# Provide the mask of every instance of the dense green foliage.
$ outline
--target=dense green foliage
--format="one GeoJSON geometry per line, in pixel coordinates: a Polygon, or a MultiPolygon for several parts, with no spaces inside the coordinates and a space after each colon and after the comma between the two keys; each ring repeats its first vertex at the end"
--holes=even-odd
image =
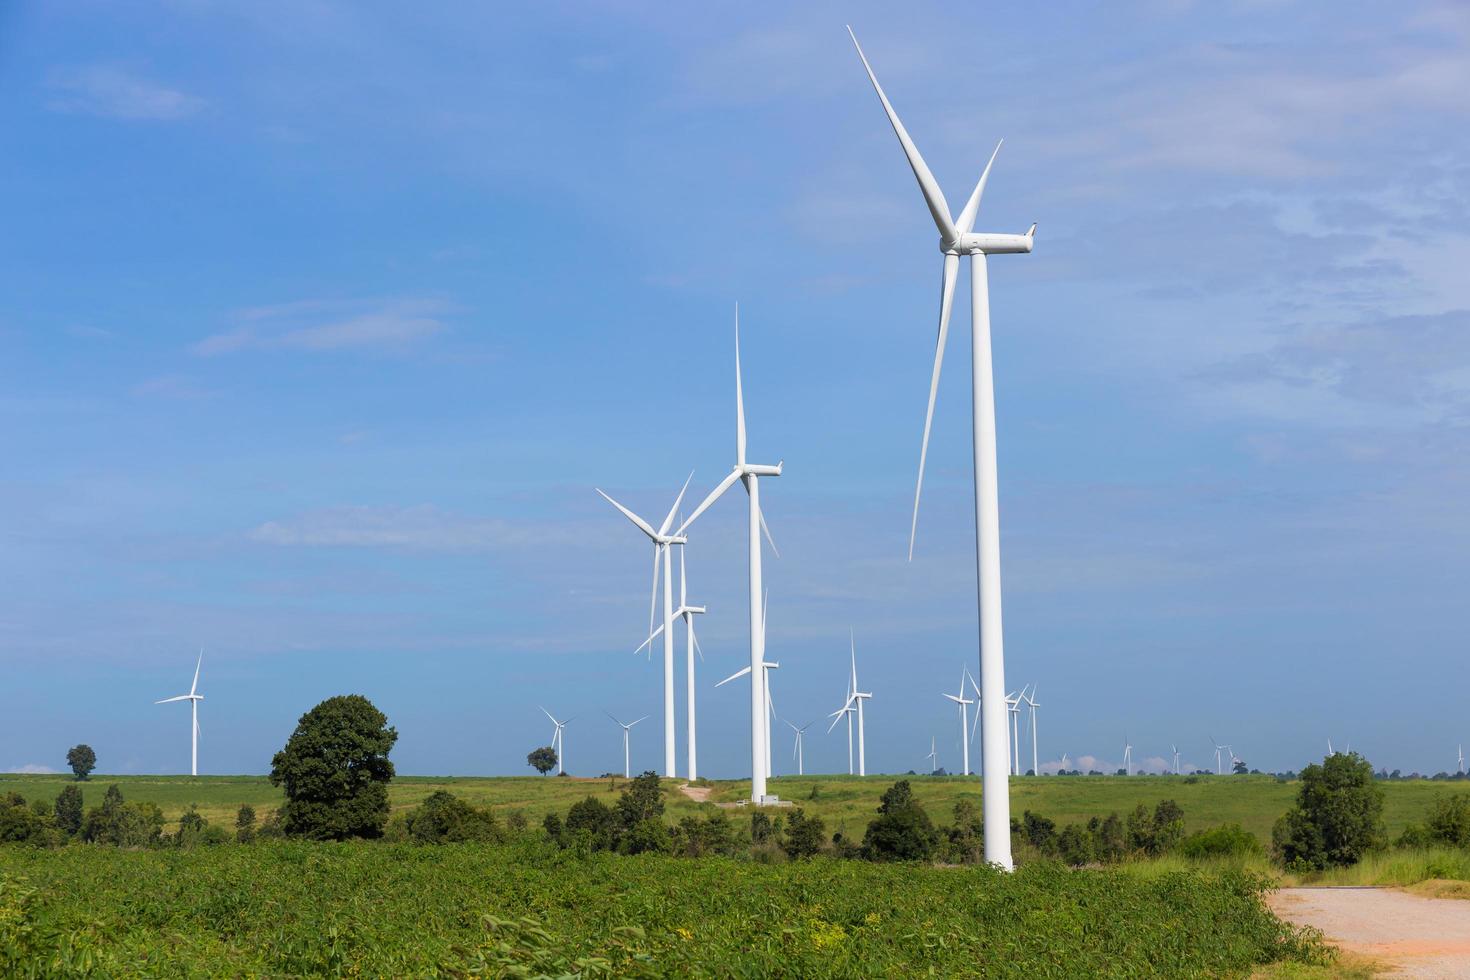
{"type": "Polygon", "coordinates": [[[56,825],[61,832],[69,836],[74,836],[80,832],[83,816],[84,799],[80,787],[68,784],[58,795],[54,805],[53,812],[56,825]]]}
{"type": "Polygon", "coordinates": [[[934,854],[939,842],[939,834],[926,810],[915,798],[909,780],[900,780],[882,795],[877,817],[869,824],[863,840],[863,855],[870,860],[883,861],[928,861],[934,854]]]}
{"type": "Polygon", "coordinates": [[[558,759],[557,753],[552,746],[544,746],[535,749],[528,754],[526,763],[543,776],[557,765],[558,759]]]}
{"type": "Polygon", "coordinates": [[[1273,847],[1279,860],[1288,868],[1321,870],[1330,866],[1346,866],[1357,862],[1370,850],[1383,844],[1386,838],[1382,819],[1383,791],[1375,782],[1370,764],[1356,753],[1336,753],[1325,758],[1322,764],[1310,764],[1301,771],[1297,803],[1279,819],[1273,830],[1273,847]]]}
{"type": "Polygon", "coordinates": [[[419,806],[394,817],[388,826],[385,836],[390,840],[432,844],[458,843],[467,841],[502,842],[506,836],[500,823],[491,810],[476,807],[445,791],[438,791],[419,806]]]}
{"type": "Polygon", "coordinates": [[[271,782],[284,788],[286,801],[280,817],[285,834],[320,839],[374,838],[381,835],[389,814],[387,787],[395,772],[388,755],[398,736],[395,729],[388,726],[386,717],[362,695],[330,697],[303,715],[285,747],[272,760],[271,782]]]}
{"type": "Polygon", "coordinates": [[[125,801],[118,786],[112,784],[106,791],[102,805],[87,810],[79,835],[84,842],[131,848],[155,846],[161,842],[164,822],[161,810],[154,804],[137,801],[125,801]]]}
{"type": "Polygon", "coordinates": [[[1318,956],[1316,947],[1271,916],[1260,900],[1263,882],[1245,875],[1171,874],[1152,881],[1108,870],[1071,871],[1044,862],[1005,876],[982,867],[964,869],[817,859],[774,866],[716,858],[691,862],[658,855],[581,857],[529,838],[508,846],[476,843],[433,848],[391,843],[280,841],[245,847],[145,850],[0,848],[0,975],[66,973],[58,965],[91,962],[99,975],[158,974],[165,955],[172,975],[509,975],[513,963],[558,976],[580,959],[606,961],[602,975],[893,976],[973,974],[980,963],[994,977],[1167,976],[1244,976],[1257,963],[1318,956]]]}
{"type": "Polygon", "coordinates": [[[1263,847],[1257,838],[1236,824],[1227,824],[1219,827],[1197,832],[1184,839],[1176,849],[1180,856],[1193,860],[1201,860],[1219,858],[1245,857],[1262,853],[1263,847]]]}
{"type": "Polygon", "coordinates": [[[67,761],[77,780],[85,780],[96,767],[96,753],[89,745],[79,744],[67,751],[67,761]]]}

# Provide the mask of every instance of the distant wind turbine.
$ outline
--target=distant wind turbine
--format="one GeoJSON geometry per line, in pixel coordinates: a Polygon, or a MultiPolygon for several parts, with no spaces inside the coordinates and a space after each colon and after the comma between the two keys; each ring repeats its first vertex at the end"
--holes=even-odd
{"type": "MultiPolygon", "coordinates": [[[[625,757],[625,778],[631,778],[630,771],[630,732],[633,727],[649,716],[643,716],[633,722],[625,724],[621,722],[609,712],[604,712],[617,724],[622,728],[624,753],[625,757]]],[[[559,725],[557,733],[561,731],[559,725]]]]}
{"type": "Polygon", "coordinates": [[[1461,775],[1465,774],[1464,762],[1463,747],[1461,744],[1458,748],[1458,758],[1457,773],[1461,775]]]}
{"type": "Polygon", "coordinates": [[[1131,763],[1132,765],[1131,754],[1132,747],[1125,734],[1125,746],[1123,759],[1125,774],[1131,776],[1131,763]]]}
{"type": "Polygon", "coordinates": [[[564,772],[564,728],[575,718],[569,718],[565,721],[559,721],[548,711],[543,707],[538,706],[555,725],[552,747],[557,754],[558,776],[564,772]]]}
{"type": "Polygon", "coordinates": [[[597,492],[616,508],[653,542],[653,587],[650,604],[649,634],[653,635],[653,619],[657,603],[661,564],[663,576],[663,606],[664,668],[663,687],[664,699],[665,775],[672,777],[676,769],[673,631],[672,626],[673,614],[671,560],[670,547],[674,544],[685,544],[687,540],[681,531],[671,534],[669,530],[692,476],[692,472],[663,522],[656,530],[645,520],[598,488],[597,492]]]}
{"type": "MultiPolygon", "coordinates": [[[[1222,754],[1225,748],[1213,739],[1213,736],[1209,737],[1214,748],[1214,752],[1217,765],[1217,775],[1223,774],[1222,759],[1222,754]]],[[[1330,749],[1330,741],[1329,743],[1329,751],[1330,749]]]]}
{"type": "Polygon", "coordinates": [[[930,762],[930,775],[938,771],[937,760],[937,749],[935,739],[931,735],[931,751],[927,757],[930,762]]]}
{"type": "MultiPolygon", "coordinates": [[[[683,619],[686,630],[687,673],[686,678],[687,713],[687,777],[691,782],[697,778],[697,745],[695,667],[696,652],[702,661],[703,655],[696,636],[693,616],[706,613],[706,607],[690,605],[687,596],[686,559],[688,543],[680,545],[679,582],[679,604],[673,613],[672,619],[683,619]]],[[[635,653],[648,646],[664,631],[661,624],[638,649],[635,653]]]]}
{"type": "Polygon", "coordinates": [[[809,722],[803,726],[799,727],[787,720],[785,723],[794,731],[794,739],[793,758],[797,763],[799,776],[804,775],[804,753],[803,744],[805,731],[815,722],[809,722]]]}
{"type": "Polygon", "coordinates": [[[763,691],[764,671],[754,669],[764,664],[762,621],[762,550],[760,538],[763,532],[775,555],[779,555],[764,518],[760,502],[759,477],[780,477],[785,461],[773,465],[748,463],[746,457],[747,444],[739,345],[739,310],[737,304],[735,328],[736,405],[737,409],[736,460],[733,471],[721,481],[678,528],[676,534],[683,535],[694,521],[738,480],[743,482],[748,498],[748,560],[750,636],[752,803],[760,804],[766,796],[768,754],[765,744],[767,702],[763,691]]]}
{"type": "Polygon", "coordinates": [[[191,776],[198,776],[198,757],[197,748],[200,731],[198,719],[198,702],[203,700],[203,696],[197,694],[197,688],[202,660],[202,648],[196,663],[196,670],[190,692],[186,694],[159,700],[154,703],[159,704],[189,700],[191,707],[192,722],[191,729],[191,776]]]}
{"type": "Polygon", "coordinates": [[[1033,748],[1033,765],[1032,770],[1033,775],[1040,775],[1038,763],[1037,716],[1037,709],[1041,706],[1035,700],[1037,685],[1032,684],[1030,696],[1023,691],[1022,696],[1029,707],[1029,717],[1033,748]]]}
{"type": "Polygon", "coordinates": [[[957,704],[960,710],[962,754],[962,775],[970,776],[969,749],[969,734],[968,707],[975,702],[971,699],[964,697],[965,691],[965,683],[968,676],[968,668],[962,668],[962,674],[958,694],[954,695],[942,692],[943,697],[957,704]]]}
{"type": "Polygon", "coordinates": [[[1011,775],[1020,776],[1019,735],[1019,719],[1021,699],[1025,696],[1025,688],[1020,692],[1007,695],[1005,702],[1010,715],[1011,727],[1010,737],[1011,761],[1011,775]]]}
{"type": "MultiPolygon", "coordinates": [[[[773,769],[770,751],[772,742],[770,731],[771,721],[774,716],[774,706],[770,691],[770,671],[780,668],[779,662],[763,661],[762,682],[766,708],[763,721],[763,741],[767,754],[765,762],[765,772],[768,778],[773,775],[773,769]]],[[[748,675],[752,669],[746,665],[733,674],[718,682],[715,686],[717,688],[729,682],[748,675]]],[[[766,650],[766,608],[763,607],[761,623],[761,649],[766,650]]],[[[768,607],[768,593],[766,597],[768,607]]]]}
{"type": "Polygon", "coordinates": [[[858,686],[855,659],[855,636],[850,628],[851,671],[848,686],[848,696],[843,706],[829,716],[839,718],[845,714],[848,714],[849,742],[849,775],[852,771],[851,756],[852,714],[855,713],[857,725],[857,775],[865,777],[865,738],[863,702],[873,696],[870,692],[861,692],[858,686]]]}
{"type": "Polygon", "coordinates": [[[1171,749],[1173,753],[1173,768],[1176,775],[1180,775],[1180,754],[1177,745],[1171,745],[1171,749]]]}

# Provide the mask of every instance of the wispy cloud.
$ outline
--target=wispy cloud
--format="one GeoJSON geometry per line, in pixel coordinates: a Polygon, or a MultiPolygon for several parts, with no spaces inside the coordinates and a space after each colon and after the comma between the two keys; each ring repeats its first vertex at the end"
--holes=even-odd
{"type": "Polygon", "coordinates": [[[238,314],[239,327],[207,337],[192,346],[195,355],[210,357],[250,350],[291,350],[311,352],[402,348],[431,337],[446,329],[442,317],[457,308],[442,299],[423,298],[379,302],[375,304],[311,301],[245,310],[238,314]]]}
{"type": "Polygon", "coordinates": [[[190,378],[177,375],[164,375],[145,380],[133,386],[131,392],[135,397],[171,400],[193,400],[210,397],[214,392],[190,378]]]}
{"type": "Polygon", "coordinates": [[[197,96],[148,80],[122,67],[114,65],[93,65],[80,67],[58,68],[49,73],[48,86],[51,93],[46,105],[55,111],[84,114],[129,121],[173,121],[193,116],[205,107],[205,101],[197,96]]]}
{"type": "Polygon", "coordinates": [[[34,763],[29,763],[24,765],[4,770],[9,773],[20,774],[54,774],[59,772],[59,770],[43,765],[34,763]]]}
{"type": "Polygon", "coordinates": [[[525,545],[545,537],[503,520],[453,514],[428,505],[409,507],[342,506],[314,511],[287,520],[267,522],[250,531],[250,537],[257,542],[281,546],[357,548],[388,548],[443,552],[483,551],[525,545]]]}

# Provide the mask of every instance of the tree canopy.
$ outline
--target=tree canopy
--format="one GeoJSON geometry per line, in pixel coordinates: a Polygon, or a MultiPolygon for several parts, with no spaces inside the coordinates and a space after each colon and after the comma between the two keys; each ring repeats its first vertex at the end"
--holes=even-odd
{"type": "Polygon", "coordinates": [[[69,766],[78,780],[85,780],[96,767],[96,753],[88,744],[79,744],[68,750],[66,758],[69,766]]]}
{"type": "Polygon", "coordinates": [[[398,736],[395,728],[388,727],[386,716],[362,695],[346,695],[327,699],[303,715],[285,747],[272,758],[271,783],[284,788],[287,800],[281,812],[282,828],[287,835],[319,839],[375,838],[381,836],[389,814],[387,787],[395,772],[388,756],[398,736]]]}

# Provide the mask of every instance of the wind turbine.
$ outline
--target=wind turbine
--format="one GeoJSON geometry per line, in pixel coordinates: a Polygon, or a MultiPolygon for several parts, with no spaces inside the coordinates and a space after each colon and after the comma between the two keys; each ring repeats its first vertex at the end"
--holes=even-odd
{"type": "Polygon", "coordinates": [[[979,619],[980,670],[982,733],[983,818],[986,862],[1011,870],[1009,798],[1003,760],[1006,750],[1004,692],[1004,671],[994,393],[991,354],[987,254],[1031,253],[1034,242],[1035,225],[1025,234],[976,234],[972,230],[995,156],[994,152],[958,219],[954,219],[941,189],[894,110],[849,27],[854,44],[916,178],[940,234],[939,248],[944,257],[938,334],[916,488],[910,547],[912,556],[927,448],[961,255],[971,257],[972,346],[972,396],[974,488],[979,619]]]}
{"type": "Polygon", "coordinates": [[[1328,755],[1329,757],[1335,754],[1330,736],[1327,740],[1328,750],[1328,755]]]}
{"type": "MultiPolygon", "coordinates": [[[[763,661],[762,682],[766,707],[763,723],[764,743],[767,753],[765,764],[765,771],[769,777],[773,772],[771,753],[772,738],[770,732],[770,722],[775,716],[774,707],[770,692],[770,671],[778,669],[781,665],[777,662],[763,661]]],[[[750,673],[751,668],[746,666],[716,684],[716,688],[750,673]]],[[[761,624],[761,647],[765,650],[765,628],[766,624],[765,609],[763,608],[761,624]]]]}
{"type": "Polygon", "coordinates": [[[1029,706],[1030,724],[1033,746],[1033,765],[1032,770],[1033,775],[1039,776],[1036,718],[1036,712],[1040,705],[1034,699],[1036,691],[1036,685],[1032,684],[1030,696],[1023,691],[1022,697],[1029,706]]]}
{"type": "Polygon", "coordinates": [[[846,699],[843,705],[828,716],[834,719],[827,731],[828,734],[845,716],[847,723],[848,759],[848,776],[854,775],[853,757],[853,734],[852,715],[856,713],[853,706],[852,689],[850,680],[846,690],[846,699]]]}
{"type": "Polygon", "coordinates": [[[1171,749],[1173,753],[1174,771],[1176,775],[1180,775],[1180,754],[1177,745],[1171,745],[1171,749]]]}
{"type": "Polygon", "coordinates": [[[760,535],[763,531],[774,553],[779,556],[760,508],[759,481],[760,476],[780,477],[785,461],[773,465],[747,463],[746,455],[746,430],[739,348],[739,312],[737,303],[735,328],[736,346],[736,405],[737,409],[736,462],[732,472],[722,480],[679,527],[675,535],[683,535],[694,521],[738,480],[743,482],[748,498],[749,607],[750,627],[752,803],[761,804],[766,797],[767,761],[765,730],[766,699],[763,691],[764,671],[759,669],[764,663],[761,597],[763,593],[760,535]]]}
{"type": "MultiPolygon", "coordinates": [[[[873,696],[870,692],[861,692],[858,686],[855,659],[855,636],[850,628],[851,668],[848,699],[841,709],[833,714],[838,715],[851,709],[855,711],[857,723],[857,775],[861,777],[866,775],[865,764],[865,738],[863,702],[873,696]]],[[[849,753],[851,757],[851,719],[849,715],[849,753]]],[[[851,761],[850,757],[849,775],[851,773],[851,761]]]]}
{"type": "Polygon", "coordinates": [[[966,668],[962,668],[962,673],[958,695],[943,693],[943,697],[957,704],[960,709],[963,776],[970,776],[969,751],[969,740],[968,706],[974,703],[973,699],[964,698],[965,682],[968,677],[968,672],[966,668]]]}
{"type": "Polygon", "coordinates": [[[676,768],[673,636],[672,624],[673,616],[671,563],[670,545],[687,543],[682,528],[672,535],[668,531],[692,477],[692,472],[667,515],[657,530],[636,514],[600,489],[596,491],[621,512],[650,539],[654,546],[653,561],[653,586],[651,598],[649,632],[652,637],[654,613],[657,603],[661,562],[663,575],[664,699],[665,775],[673,777],[676,768]]]}
{"type": "Polygon", "coordinates": [[[794,731],[794,742],[793,757],[798,765],[798,776],[804,775],[804,752],[803,748],[804,732],[815,722],[808,722],[805,726],[798,727],[789,721],[784,721],[794,731]]]}
{"type": "Polygon", "coordinates": [[[1123,758],[1125,774],[1131,777],[1131,751],[1132,747],[1125,734],[1125,748],[1123,758]]]}
{"type": "Polygon", "coordinates": [[[196,664],[196,670],[191,688],[189,693],[156,701],[155,704],[161,704],[189,700],[191,707],[192,722],[191,731],[191,775],[197,777],[198,773],[198,758],[197,747],[200,731],[197,712],[199,701],[203,700],[203,696],[197,694],[197,686],[202,665],[202,648],[196,664]]]}
{"type": "Polygon", "coordinates": [[[1214,747],[1217,766],[1217,775],[1223,774],[1222,763],[1222,753],[1225,747],[1216,742],[1211,735],[1210,739],[1214,747]]]}
{"type": "Polygon", "coordinates": [[[1232,764],[1232,771],[1237,758],[1234,753],[1232,746],[1227,744],[1222,747],[1232,764]]]}
{"type": "Polygon", "coordinates": [[[565,721],[559,721],[544,707],[538,706],[555,725],[552,747],[557,754],[558,776],[564,772],[564,728],[575,718],[569,718],[565,721]]]}
{"type": "Polygon", "coordinates": [[[1457,774],[1462,775],[1465,773],[1464,762],[1463,747],[1461,744],[1458,748],[1458,755],[1457,774]]]}
{"type": "Polygon", "coordinates": [[[935,738],[931,735],[931,751],[926,758],[930,760],[930,773],[931,775],[938,771],[937,760],[937,750],[935,738]]]}
{"type": "MultiPolygon", "coordinates": [[[[630,733],[633,727],[649,716],[643,716],[631,723],[625,724],[621,722],[609,712],[604,713],[623,729],[623,743],[625,759],[625,778],[631,778],[630,771],[630,733]]],[[[558,735],[562,726],[557,727],[558,735]]]]}
{"type": "MultiPolygon", "coordinates": [[[[702,660],[703,656],[696,637],[693,616],[706,613],[706,607],[690,605],[687,598],[686,559],[688,543],[680,545],[679,586],[679,605],[674,611],[671,618],[684,620],[686,632],[687,676],[686,694],[687,698],[687,777],[691,782],[697,778],[697,737],[696,714],[695,663],[696,650],[702,660]]],[[[653,640],[663,633],[664,628],[661,624],[638,649],[635,653],[652,644],[653,640]]]]}
{"type": "Polygon", "coordinates": [[[1025,688],[1019,694],[1015,693],[1009,694],[1005,699],[1006,708],[1010,716],[1011,725],[1010,742],[1012,775],[1020,776],[1019,737],[1019,705],[1025,694],[1025,688]]]}

